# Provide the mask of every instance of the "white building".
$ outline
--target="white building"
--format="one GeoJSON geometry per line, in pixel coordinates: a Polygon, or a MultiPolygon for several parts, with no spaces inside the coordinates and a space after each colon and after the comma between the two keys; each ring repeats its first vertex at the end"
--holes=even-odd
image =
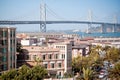
{"type": "Polygon", "coordinates": [[[61,73],[62,77],[64,73],[67,72],[71,73],[72,69],[72,46],[71,42],[62,42],[60,43],[55,43],[53,44],[54,48],[56,48],[60,50],[60,57],[59,55],[60,59],[64,58],[64,63],[65,67],[64,65],[64,71],[62,72],[59,72],[59,75],[61,73]]]}
{"type": "Polygon", "coordinates": [[[23,46],[28,46],[34,44],[34,40],[23,40],[25,39],[21,40],[22,47],[23,46]]]}

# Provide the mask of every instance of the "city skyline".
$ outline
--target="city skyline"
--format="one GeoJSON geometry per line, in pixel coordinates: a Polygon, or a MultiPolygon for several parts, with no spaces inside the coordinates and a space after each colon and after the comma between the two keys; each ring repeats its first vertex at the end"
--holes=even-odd
{"type": "MultiPolygon", "coordinates": [[[[117,18],[117,21],[119,24],[120,20],[120,14],[119,16],[120,10],[119,5],[120,1],[118,0],[111,0],[107,1],[103,0],[95,0],[91,1],[87,0],[62,0],[58,1],[54,0],[44,0],[44,3],[46,3],[48,9],[49,9],[53,11],[49,13],[47,9],[47,20],[82,20],[88,20],[88,16],[89,16],[88,12],[91,11],[92,15],[92,21],[97,21],[112,22],[110,23],[114,22],[114,16],[118,17],[117,18]],[[56,15],[53,15],[54,14],[56,15]]],[[[29,0],[22,0],[18,1],[14,0],[11,1],[7,0],[1,0],[0,3],[0,12],[1,10],[0,19],[3,20],[40,20],[40,6],[41,0],[35,0],[37,1],[29,0]]],[[[72,24],[68,25],[70,24],[53,24],[51,25],[47,25],[47,30],[66,30],[77,29],[84,30],[86,29],[86,25],[72,24]]],[[[17,31],[38,31],[39,29],[39,25],[12,25],[13,27],[17,27],[17,31]]],[[[9,26],[11,26],[10,24],[9,26]]]]}

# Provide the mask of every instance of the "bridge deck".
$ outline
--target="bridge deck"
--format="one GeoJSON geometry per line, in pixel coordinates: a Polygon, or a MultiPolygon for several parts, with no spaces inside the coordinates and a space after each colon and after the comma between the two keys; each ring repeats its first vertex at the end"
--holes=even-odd
{"type": "MultiPolygon", "coordinates": [[[[120,24],[118,23],[114,24],[116,23],[109,23],[101,22],[97,22],[83,21],[46,21],[46,24],[99,24],[112,25],[120,26],[120,24]]],[[[0,21],[0,25],[9,25],[22,24],[40,24],[44,22],[45,21],[0,21]]]]}

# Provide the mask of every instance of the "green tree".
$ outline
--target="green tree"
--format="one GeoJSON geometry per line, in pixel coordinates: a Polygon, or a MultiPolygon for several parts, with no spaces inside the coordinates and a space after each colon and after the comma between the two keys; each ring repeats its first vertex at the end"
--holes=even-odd
{"type": "Polygon", "coordinates": [[[98,45],[95,47],[96,51],[98,51],[98,52],[102,50],[102,46],[98,45]]]}
{"type": "Polygon", "coordinates": [[[14,80],[14,79],[17,75],[17,70],[13,69],[11,70],[10,70],[6,72],[5,72],[1,75],[1,79],[4,80],[14,80]]]}
{"type": "Polygon", "coordinates": [[[114,47],[110,48],[109,47],[106,51],[106,54],[105,59],[109,61],[113,62],[113,63],[118,61],[120,57],[120,53],[119,49],[118,49],[114,47]]]}
{"type": "Polygon", "coordinates": [[[22,47],[21,43],[17,42],[16,46],[16,50],[18,53],[22,52],[22,47]]]}
{"type": "Polygon", "coordinates": [[[64,77],[67,78],[73,77],[75,75],[71,73],[64,73],[64,77]]]}
{"type": "Polygon", "coordinates": [[[82,61],[80,56],[79,56],[75,58],[73,58],[72,63],[72,67],[75,73],[80,72],[82,65],[82,61]]]}
{"type": "Polygon", "coordinates": [[[30,80],[28,79],[31,75],[31,70],[28,66],[24,65],[20,67],[18,71],[18,76],[14,78],[16,79],[19,80],[30,80]]]}
{"type": "Polygon", "coordinates": [[[47,76],[48,74],[47,70],[43,67],[42,66],[38,66],[38,65],[32,68],[32,80],[41,80],[47,76]]]}
{"type": "Polygon", "coordinates": [[[111,79],[112,80],[119,80],[120,78],[120,62],[117,62],[114,67],[114,68],[108,70],[109,72],[109,76],[111,79]]]}
{"type": "Polygon", "coordinates": [[[39,57],[35,56],[34,59],[35,63],[37,64],[35,65],[40,65],[40,64],[42,61],[39,57]]]}
{"type": "Polygon", "coordinates": [[[94,80],[92,79],[93,77],[93,71],[89,68],[83,68],[83,79],[86,80],[94,80]]]}
{"type": "Polygon", "coordinates": [[[32,67],[34,68],[29,68],[28,66],[24,65],[22,66],[17,70],[13,69],[2,74],[0,78],[0,79],[5,80],[41,80],[46,77],[48,73],[47,74],[47,70],[43,67],[41,66],[37,66],[39,65],[32,67]]]}

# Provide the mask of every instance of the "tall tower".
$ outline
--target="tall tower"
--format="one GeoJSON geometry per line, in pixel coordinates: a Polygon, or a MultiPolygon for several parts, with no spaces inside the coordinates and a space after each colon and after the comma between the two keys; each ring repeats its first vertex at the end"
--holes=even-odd
{"type": "Polygon", "coordinates": [[[88,21],[91,23],[88,23],[87,32],[88,34],[89,32],[89,28],[91,28],[92,24],[92,11],[90,10],[87,12],[89,13],[88,17],[88,21]]]}
{"type": "Polygon", "coordinates": [[[117,16],[115,14],[113,18],[114,20],[113,19],[114,26],[113,24],[112,32],[116,32],[116,29],[117,25],[116,27],[117,21],[117,16]]]}
{"type": "Polygon", "coordinates": [[[46,4],[45,3],[41,3],[40,6],[40,22],[41,20],[40,27],[40,32],[46,32],[46,4]]]}

